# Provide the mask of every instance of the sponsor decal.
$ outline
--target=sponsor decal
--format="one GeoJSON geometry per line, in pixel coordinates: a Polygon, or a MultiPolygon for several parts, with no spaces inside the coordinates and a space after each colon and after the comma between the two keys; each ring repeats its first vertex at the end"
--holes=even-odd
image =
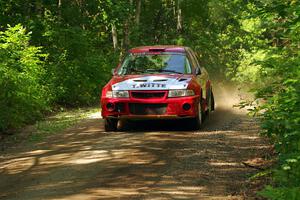
{"type": "Polygon", "coordinates": [[[114,84],[112,85],[112,89],[115,90],[161,90],[180,89],[186,89],[191,78],[187,78],[183,81],[177,78],[172,78],[164,77],[162,80],[162,76],[142,76],[144,77],[128,79],[114,84]]]}
{"type": "Polygon", "coordinates": [[[161,89],[166,88],[166,84],[156,83],[141,83],[139,84],[133,84],[132,87],[133,89],[142,88],[163,88],[161,89]]]}

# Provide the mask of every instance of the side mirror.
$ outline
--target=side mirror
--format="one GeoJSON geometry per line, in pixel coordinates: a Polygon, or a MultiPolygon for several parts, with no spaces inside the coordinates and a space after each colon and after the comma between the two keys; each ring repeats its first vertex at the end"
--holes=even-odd
{"type": "Polygon", "coordinates": [[[195,70],[195,74],[198,75],[202,74],[201,73],[201,71],[199,67],[198,66],[195,70]]]}
{"type": "Polygon", "coordinates": [[[114,75],[115,75],[115,72],[116,68],[114,68],[111,70],[111,74],[114,75]]]}

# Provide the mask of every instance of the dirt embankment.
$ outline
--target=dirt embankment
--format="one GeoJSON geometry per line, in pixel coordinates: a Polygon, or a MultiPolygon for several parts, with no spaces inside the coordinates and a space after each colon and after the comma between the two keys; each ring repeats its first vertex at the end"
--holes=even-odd
{"type": "Polygon", "coordinates": [[[244,111],[232,108],[232,105],[238,101],[238,95],[234,90],[219,86],[215,93],[217,109],[204,124],[202,130],[195,132],[187,131],[185,122],[175,121],[163,121],[139,122],[132,125],[131,130],[127,132],[107,133],[103,132],[103,123],[101,119],[86,119],[76,126],[58,134],[48,137],[45,141],[22,147],[2,153],[0,160],[0,199],[20,199],[24,200],[57,199],[86,199],[90,200],[99,199],[244,199],[249,176],[257,172],[257,169],[245,166],[244,161],[264,157],[268,151],[269,146],[258,134],[259,128],[253,119],[246,116],[244,111]]]}

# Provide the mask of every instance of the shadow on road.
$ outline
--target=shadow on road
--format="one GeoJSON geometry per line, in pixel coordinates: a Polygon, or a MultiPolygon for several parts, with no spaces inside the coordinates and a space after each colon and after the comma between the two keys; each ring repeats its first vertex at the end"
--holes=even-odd
{"type": "Polygon", "coordinates": [[[184,131],[186,124],[181,121],[153,121],[146,123],[140,122],[133,127],[134,131],[126,132],[107,133],[103,132],[103,121],[99,119],[88,120],[75,127],[55,136],[49,137],[46,141],[36,144],[32,147],[18,150],[0,158],[0,199],[73,199],[211,199],[243,199],[242,194],[247,177],[255,171],[245,167],[241,162],[259,155],[263,155],[265,150],[268,146],[257,136],[258,128],[254,121],[242,114],[233,110],[218,109],[205,124],[200,132],[184,131]]]}

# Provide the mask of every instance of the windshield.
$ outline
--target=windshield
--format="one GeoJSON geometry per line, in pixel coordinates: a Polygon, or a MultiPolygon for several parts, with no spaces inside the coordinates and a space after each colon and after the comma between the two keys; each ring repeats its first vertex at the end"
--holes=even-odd
{"type": "Polygon", "coordinates": [[[189,63],[187,58],[186,58],[185,54],[171,53],[162,53],[158,54],[129,54],[124,60],[121,66],[117,72],[118,75],[137,74],[162,73],[171,74],[190,74],[192,70],[189,63]]]}

